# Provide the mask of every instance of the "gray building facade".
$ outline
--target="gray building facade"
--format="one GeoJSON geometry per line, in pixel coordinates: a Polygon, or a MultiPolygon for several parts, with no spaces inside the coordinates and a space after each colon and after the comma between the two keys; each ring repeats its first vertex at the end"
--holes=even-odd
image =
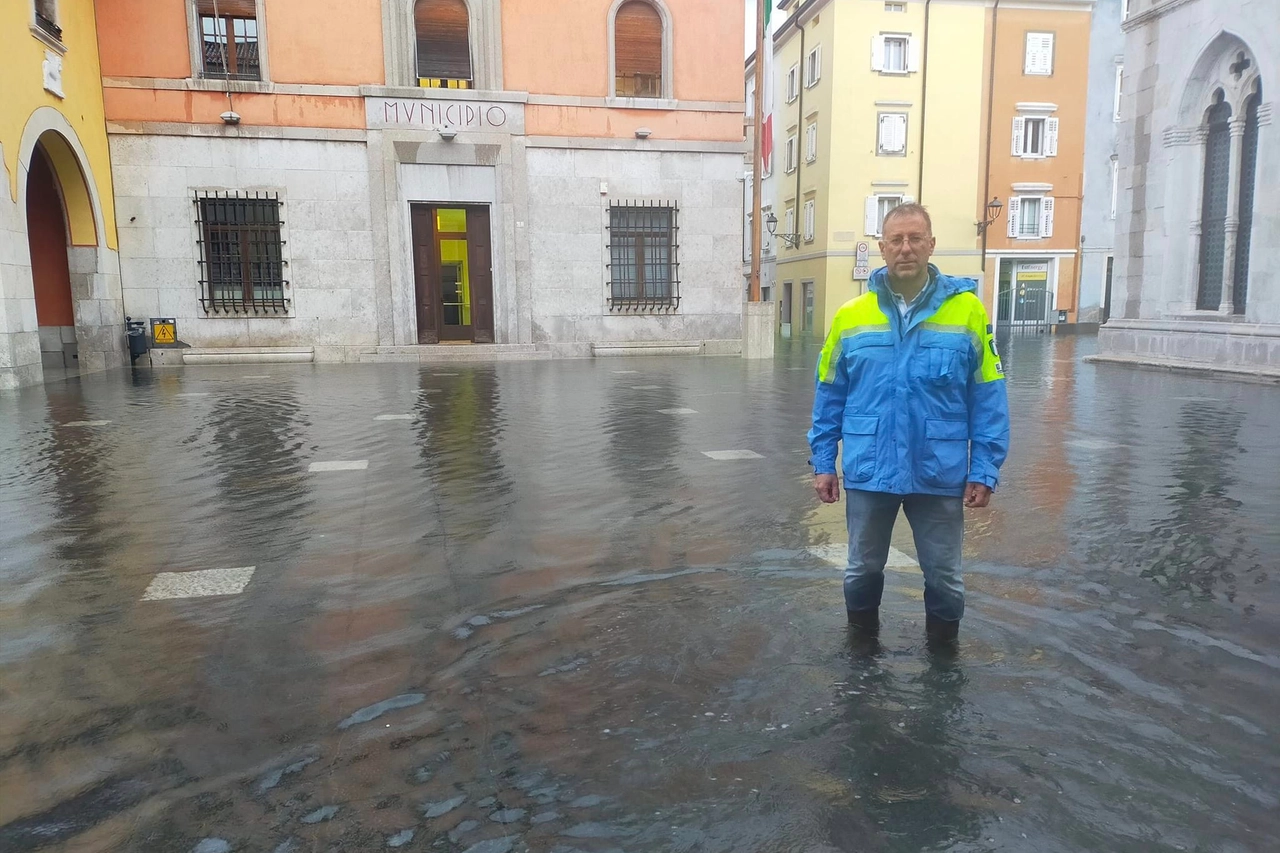
{"type": "Polygon", "coordinates": [[[1125,68],[1122,0],[1096,0],[1091,27],[1081,237],[1081,268],[1078,313],[1078,323],[1087,326],[1104,322],[1109,312],[1113,273],[1119,189],[1119,128],[1125,105],[1121,92],[1125,68]]]}
{"type": "Polygon", "coordinates": [[[1273,118],[1273,93],[1280,84],[1280,8],[1274,0],[1128,0],[1124,26],[1126,41],[1112,317],[1099,333],[1101,359],[1280,375],[1280,197],[1262,190],[1280,182],[1280,139],[1273,118]]]}

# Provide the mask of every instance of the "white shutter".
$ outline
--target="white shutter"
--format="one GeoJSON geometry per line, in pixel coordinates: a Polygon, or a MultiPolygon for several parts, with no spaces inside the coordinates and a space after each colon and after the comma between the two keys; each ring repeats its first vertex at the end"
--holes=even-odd
{"type": "Polygon", "coordinates": [[[878,134],[878,150],[883,153],[889,153],[891,150],[892,137],[890,120],[892,117],[887,114],[882,114],[879,119],[878,134]]]}
{"type": "Polygon", "coordinates": [[[914,37],[909,37],[907,40],[907,71],[913,73],[920,71],[919,40],[914,37]]]}
{"type": "Polygon", "coordinates": [[[907,149],[907,116],[904,114],[896,116],[896,132],[897,152],[905,153],[907,149]]]}
{"type": "Polygon", "coordinates": [[[785,218],[785,232],[788,237],[792,237],[795,233],[795,208],[790,206],[786,209],[785,218]]]}
{"type": "Polygon", "coordinates": [[[1122,97],[1123,75],[1124,65],[1116,65],[1116,72],[1113,109],[1113,121],[1120,122],[1122,118],[1122,97]]]}
{"type": "Polygon", "coordinates": [[[904,205],[911,204],[915,203],[915,197],[910,195],[902,195],[900,204],[904,205]]]}
{"type": "Polygon", "coordinates": [[[1012,152],[1013,156],[1024,156],[1024,151],[1025,131],[1026,119],[1023,117],[1016,117],[1013,119],[1012,152]]]}
{"type": "Polygon", "coordinates": [[[879,201],[877,196],[873,195],[867,197],[865,202],[864,233],[868,236],[877,236],[879,232],[878,211],[879,201]]]}
{"type": "Polygon", "coordinates": [[[1045,155],[1051,157],[1058,156],[1059,118],[1049,118],[1046,122],[1046,134],[1045,155]]]}
{"type": "Polygon", "coordinates": [[[875,35],[872,40],[872,58],[871,63],[873,71],[881,72],[884,70],[885,48],[885,37],[882,35],[875,35]]]}
{"type": "Polygon", "coordinates": [[[1007,208],[1008,223],[1007,236],[1015,239],[1018,235],[1018,227],[1021,199],[1017,197],[1010,197],[1008,201],[1007,208]]]}
{"type": "Polygon", "coordinates": [[[1042,199],[1041,206],[1042,219],[1040,236],[1045,238],[1053,236],[1054,221],[1054,198],[1046,196],[1042,199]]]}

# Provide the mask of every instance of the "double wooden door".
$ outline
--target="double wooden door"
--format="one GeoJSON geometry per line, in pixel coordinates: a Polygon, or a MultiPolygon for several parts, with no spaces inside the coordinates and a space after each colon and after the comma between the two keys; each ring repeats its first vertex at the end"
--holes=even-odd
{"type": "Polygon", "coordinates": [[[486,205],[415,204],[411,204],[411,224],[419,343],[461,342],[490,343],[494,340],[492,252],[490,208],[486,205]]]}

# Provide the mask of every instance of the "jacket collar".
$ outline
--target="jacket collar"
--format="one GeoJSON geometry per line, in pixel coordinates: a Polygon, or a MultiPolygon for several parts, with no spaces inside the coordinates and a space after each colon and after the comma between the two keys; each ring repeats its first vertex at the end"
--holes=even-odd
{"type": "MultiPolygon", "coordinates": [[[[911,322],[901,333],[905,333],[934,314],[946,300],[959,293],[976,291],[976,280],[953,277],[942,274],[938,268],[931,263],[928,267],[930,282],[926,287],[931,288],[927,302],[916,309],[911,315],[911,322]]],[[[887,267],[881,267],[873,272],[868,284],[869,289],[877,294],[882,310],[892,318],[901,319],[889,285],[887,267]]]]}

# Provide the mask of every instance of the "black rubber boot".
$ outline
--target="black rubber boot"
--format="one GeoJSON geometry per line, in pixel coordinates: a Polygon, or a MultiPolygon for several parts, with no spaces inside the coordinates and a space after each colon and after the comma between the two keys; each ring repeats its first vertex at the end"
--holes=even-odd
{"type": "Polygon", "coordinates": [[[848,621],[850,627],[855,629],[859,632],[869,636],[878,636],[880,628],[878,609],[859,611],[847,611],[848,621]]]}
{"type": "Polygon", "coordinates": [[[932,647],[954,647],[958,642],[958,636],[960,620],[946,620],[927,614],[926,619],[926,636],[928,645],[932,647]]]}

